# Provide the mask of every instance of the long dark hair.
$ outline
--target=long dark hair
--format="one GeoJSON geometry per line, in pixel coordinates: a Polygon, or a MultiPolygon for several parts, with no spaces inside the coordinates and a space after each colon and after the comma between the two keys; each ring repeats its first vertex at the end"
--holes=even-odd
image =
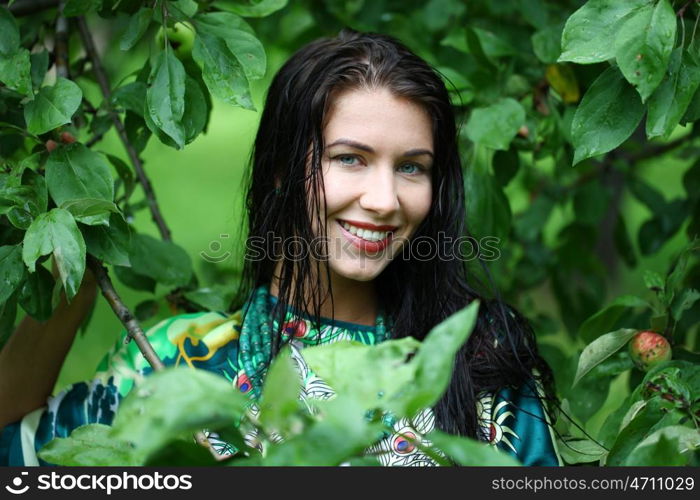
{"type": "MultiPolygon", "coordinates": [[[[433,203],[429,213],[414,235],[413,240],[437,241],[439,233],[453,241],[468,234],[465,225],[465,197],[462,168],[459,156],[454,112],[444,83],[431,67],[402,44],[389,36],[344,30],[335,38],[317,40],[297,51],[276,74],[268,92],[251,159],[252,166],[247,195],[248,241],[258,241],[255,248],[247,248],[240,290],[235,305],[241,305],[253,288],[271,283],[280,248],[275,243],[293,238],[302,243],[314,239],[311,216],[325,233],[325,224],[320,219],[323,183],[321,171],[324,119],[334,94],[340,91],[363,88],[385,88],[424,107],[432,119],[434,154],[432,186],[433,203]],[[308,206],[315,207],[315,214],[309,214],[308,206]]],[[[497,299],[488,300],[478,294],[473,282],[469,284],[463,259],[413,259],[405,253],[395,258],[375,280],[376,291],[392,323],[391,338],[411,336],[421,340],[436,325],[474,300],[480,298],[482,305],[475,330],[456,357],[453,376],[448,389],[434,409],[439,427],[448,432],[479,438],[479,423],[476,411],[478,393],[540,381],[549,399],[555,399],[551,370],[538,354],[533,333],[527,321],[515,310],[497,299]]],[[[278,300],[272,314],[277,321],[279,331],[273,332],[273,355],[280,349],[286,303],[319,319],[324,298],[319,261],[315,259],[286,260],[282,263],[279,283],[278,300]]]]}

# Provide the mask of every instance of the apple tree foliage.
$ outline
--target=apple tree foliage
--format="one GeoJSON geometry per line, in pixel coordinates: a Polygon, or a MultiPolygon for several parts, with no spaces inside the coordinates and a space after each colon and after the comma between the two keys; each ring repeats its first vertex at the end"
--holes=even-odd
{"type": "MultiPolygon", "coordinates": [[[[121,286],[154,293],[154,299],[134,306],[139,320],[152,314],[157,283],[170,289],[167,298],[177,310],[221,309],[230,299],[230,286],[203,287],[187,253],[171,237],[140,156],[150,140],[181,150],[207,130],[213,102],[254,110],[250,84],[266,75],[269,47],[290,52],[316,37],[333,35],[345,26],[395,35],[431,63],[446,80],[459,121],[470,234],[476,239],[497,238],[497,254],[482,253],[468,263],[476,283],[492,284],[532,320],[544,355],[554,369],[561,409],[556,426],[561,453],[568,464],[635,465],[698,464],[700,409],[700,369],[697,340],[700,318],[700,242],[700,139],[700,2],[660,0],[505,0],[500,2],[447,0],[75,0],[39,2],[12,0],[0,4],[0,345],[9,337],[22,314],[46,321],[63,291],[70,300],[77,292],[89,260],[105,266],[121,286]],[[641,329],[663,334],[672,346],[673,358],[644,373],[634,368],[625,345],[641,329]],[[664,165],[682,180],[682,189],[672,197],[644,174],[651,162],[664,165]],[[138,70],[128,75],[101,57],[105,46],[129,52],[141,62],[138,70]],[[140,234],[131,224],[136,211],[149,210],[162,238],[140,234]],[[113,129],[124,143],[124,156],[102,153],[99,140],[113,129]],[[661,274],[641,264],[671,247],[677,250],[661,274]],[[621,289],[617,280],[623,271],[643,277],[644,290],[621,289]],[[641,205],[649,216],[632,232],[629,203],[641,205]],[[625,399],[619,404],[605,404],[615,380],[625,399]],[[599,431],[587,425],[595,417],[604,419],[599,431]]],[[[371,348],[340,344],[316,357],[322,374],[324,357],[347,355],[347,362],[325,367],[329,380],[350,381],[335,369],[383,371],[392,359],[405,365],[402,377],[378,378],[379,387],[350,386],[334,403],[320,404],[313,415],[303,412],[284,382],[293,377],[291,365],[280,356],[266,380],[259,419],[246,413],[244,402],[219,379],[174,368],[144,381],[153,397],[130,396],[112,428],[86,425],[67,439],[54,441],[42,452],[45,460],[68,464],[143,464],[208,463],[212,457],[183,436],[206,427],[251,453],[243,460],[251,464],[305,464],[372,463],[359,453],[376,437],[379,421],[365,418],[366,410],[387,409],[402,414],[439,396],[445,384],[425,384],[419,353],[408,362],[405,355],[441,341],[448,369],[456,339],[463,342],[475,310],[466,310],[458,319],[461,330],[448,320],[422,345],[402,341],[371,348]],[[262,458],[243,444],[241,430],[255,423],[267,437],[277,433],[286,438],[262,458]],[[308,443],[337,436],[337,446],[309,448],[308,443]],[[381,390],[395,395],[380,402],[368,396],[381,390]],[[135,419],[142,412],[163,418],[135,419]]],[[[507,459],[468,440],[436,434],[429,437],[442,452],[431,452],[439,462],[506,464],[507,459]]],[[[487,297],[495,287],[483,285],[487,297]]]]}

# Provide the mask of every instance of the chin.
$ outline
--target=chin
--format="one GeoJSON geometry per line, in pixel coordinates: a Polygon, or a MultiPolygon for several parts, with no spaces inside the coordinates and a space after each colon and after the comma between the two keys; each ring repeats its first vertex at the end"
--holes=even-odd
{"type": "Polygon", "coordinates": [[[363,269],[358,266],[347,266],[339,267],[334,266],[334,271],[337,275],[350,280],[365,282],[372,281],[383,271],[386,266],[368,266],[363,269]]]}

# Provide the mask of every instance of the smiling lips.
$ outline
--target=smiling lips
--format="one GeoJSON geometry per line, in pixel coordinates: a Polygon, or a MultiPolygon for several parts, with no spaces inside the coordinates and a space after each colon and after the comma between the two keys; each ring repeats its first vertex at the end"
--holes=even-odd
{"type": "Polygon", "coordinates": [[[391,241],[394,232],[399,226],[382,225],[378,226],[363,222],[338,220],[340,226],[345,237],[356,247],[369,253],[375,253],[385,248],[391,241]]]}

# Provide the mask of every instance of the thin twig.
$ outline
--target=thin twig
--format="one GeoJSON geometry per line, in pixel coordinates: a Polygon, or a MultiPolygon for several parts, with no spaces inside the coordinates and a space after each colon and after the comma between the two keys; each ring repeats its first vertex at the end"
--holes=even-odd
{"type": "Polygon", "coordinates": [[[103,95],[105,105],[133,166],[144,192],[153,220],[160,232],[162,239],[168,241],[172,239],[170,231],[160,211],[153,188],[144,170],[142,162],[137,152],[129,140],[124,126],[118,114],[113,108],[111,102],[111,91],[106,73],[102,65],[93,40],[84,18],[82,16],[77,18],[77,21],[85,49],[92,63],[92,68],[103,95]]]}
{"type": "Polygon", "coordinates": [[[146,337],[140,325],[134,316],[118,295],[106,270],[102,263],[88,254],[88,265],[95,277],[102,293],[114,312],[126,329],[128,334],[127,341],[133,339],[144,357],[152,367],[155,372],[163,369],[164,365],[146,337]]]}
{"type": "Polygon", "coordinates": [[[85,143],[85,146],[89,148],[91,147],[103,139],[105,134],[101,133],[94,136],[85,143]]]}
{"type": "Polygon", "coordinates": [[[57,7],[59,3],[59,0],[20,0],[11,5],[9,8],[14,17],[20,17],[37,13],[46,10],[57,7]]]}
{"type": "MultiPolygon", "coordinates": [[[[95,277],[98,285],[103,295],[127,331],[127,341],[133,339],[144,357],[155,371],[160,371],[166,367],[145,335],[139,323],[132,313],[122,300],[115,289],[104,265],[97,259],[92,256],[87,255],[88,265],[95,277]]],[[[197,431],[194,436],[197,443],[208,449],[214,458],[218,461],[224,460],[229,457],[220,454],[214,449],[206,437],[203,431],[197,431]]]]}

